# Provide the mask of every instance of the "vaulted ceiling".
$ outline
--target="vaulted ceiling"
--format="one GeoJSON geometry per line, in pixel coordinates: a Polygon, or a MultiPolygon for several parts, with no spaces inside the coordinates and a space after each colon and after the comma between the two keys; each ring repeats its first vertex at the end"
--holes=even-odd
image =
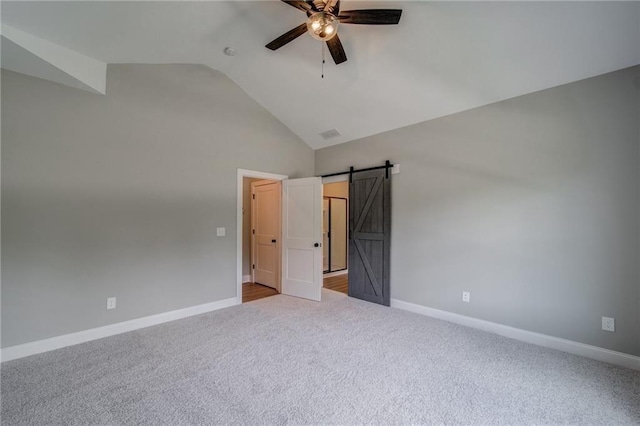
{"type": "Polygon", "coordinates": [[[640,2],[498,2],[356,1],[342,0],[342,9],[403,8],[402,18],[398,26],[373,26],[343,25],[338,29],[349,61],[336,67],[328,56],[321,79],[321,43],[305,34],[277,51],[266,50],[265,44],[304,21],[306,15],[280,1],[150,2],[2,2],[2,67],[104,94],[104,77],[100,77],[109,63],[200,63],[222,71],[313,148],[321,148],[620,69],[640,64],[640,2]],[[318,134],[335,127],[343,135],[326,140],[318,134]],[[227,45],[237,49],[237,56],[229,57],[222,52],[227,45]]]}

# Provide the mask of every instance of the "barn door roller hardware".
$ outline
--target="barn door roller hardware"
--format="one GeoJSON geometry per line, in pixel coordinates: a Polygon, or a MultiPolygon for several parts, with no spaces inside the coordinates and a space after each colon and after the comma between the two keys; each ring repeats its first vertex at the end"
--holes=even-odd
{"type": "Polygon", "coordinates": [[[380,169],[385,169],[386,178],[389,179],[389,169],[395,166],[387,159],[384,166],[380,166],[361,169],[356,170],[352,166],[348,171],[340,172],[333,173],[320,176],[323,178],[341,175],[349,174],[349,182],[352,183],[352,175],[355,173],[368,171],[380,169]]]}

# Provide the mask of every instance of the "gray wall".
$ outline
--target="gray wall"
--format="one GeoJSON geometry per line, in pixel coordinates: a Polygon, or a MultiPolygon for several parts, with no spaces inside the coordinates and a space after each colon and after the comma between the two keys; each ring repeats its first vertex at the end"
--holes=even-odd
{"type": "Polygon", "coordinates": [[[4,347],[236,296],[236,168],[244,168],[301,177],[312,175],[314,152],[224,75],[202,66],[184,65],[109,65],[106,97],[10,72],[2,71],[2,347],[4,347]],[[117,296],[117,309],[106,311],[106,297],[117,296]],[[216,237],[216,227],[227,227],[226,237],[216,237]]]}
{"type": "Polygon", "coordinates": [[[332,147],[316,151],[316,174],[345,170],[351,165],[362,167],[380,164],[387,159],[401,165],[401,173],[392,177],[393,212],[391,283],[392,298],[615,350],[640,356],[640,206],[640,128],[640,68],[635,67],[332,147]],[[601,331],[602,315],[616,317],[616,333],[601,331]],[[471,291],[471,304],[461,303],[461,291],[471,291]]]}

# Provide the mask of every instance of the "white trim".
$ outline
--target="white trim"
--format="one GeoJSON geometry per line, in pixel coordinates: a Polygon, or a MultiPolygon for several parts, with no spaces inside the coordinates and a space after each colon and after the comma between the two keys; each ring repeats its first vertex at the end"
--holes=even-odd
{"type": "Polygon", "coordinates": [[[242,277],[242,281],[243,283],[247,283],[252,281],[251,279],[251,275],[243,275],[242,277]]]}
{"type": "Polygon", "coordinates": [[[237,298],[233,297],[227,299],[162,313],[145,317],[64,335],[18,345],[2,349],[0,357],[2,362],[8,361],[28,356],[74,345],[156,325],[237,305],[237,298]]]}
{"type": "Polygon", "coordinates": [[[242,285],[243,281],[242,266],[242,230],[243,226],[242,213],[243,191],[243,177],[277,180],[281,181],[289,178],[287,175],[283,175],[237,168],[237,212],[236,216],[237,228],[236,238],[237,274],[237,286],[236,299],[238,304],[242,304],[242,285]]]}
{"type": "Polygon", "coordinates": [[[609,363],[633,369],[640,370],[640,357],[582,343],[516,328],[496,323],[449,312],[423,306],[391,298],[391,307],[400,309],[435,318],[493,333],[517,340],[526,342],[609,363]]]}

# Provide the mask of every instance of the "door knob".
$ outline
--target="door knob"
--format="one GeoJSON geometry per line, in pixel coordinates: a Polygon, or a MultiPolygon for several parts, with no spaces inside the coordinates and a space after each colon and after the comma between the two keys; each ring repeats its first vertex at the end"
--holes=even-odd
{"type": "Polygon", "coordinates": [[[320,244],[318,243],[314,243],[314,247],[316,247],[316,248],[320,246],[320,244]]]}

